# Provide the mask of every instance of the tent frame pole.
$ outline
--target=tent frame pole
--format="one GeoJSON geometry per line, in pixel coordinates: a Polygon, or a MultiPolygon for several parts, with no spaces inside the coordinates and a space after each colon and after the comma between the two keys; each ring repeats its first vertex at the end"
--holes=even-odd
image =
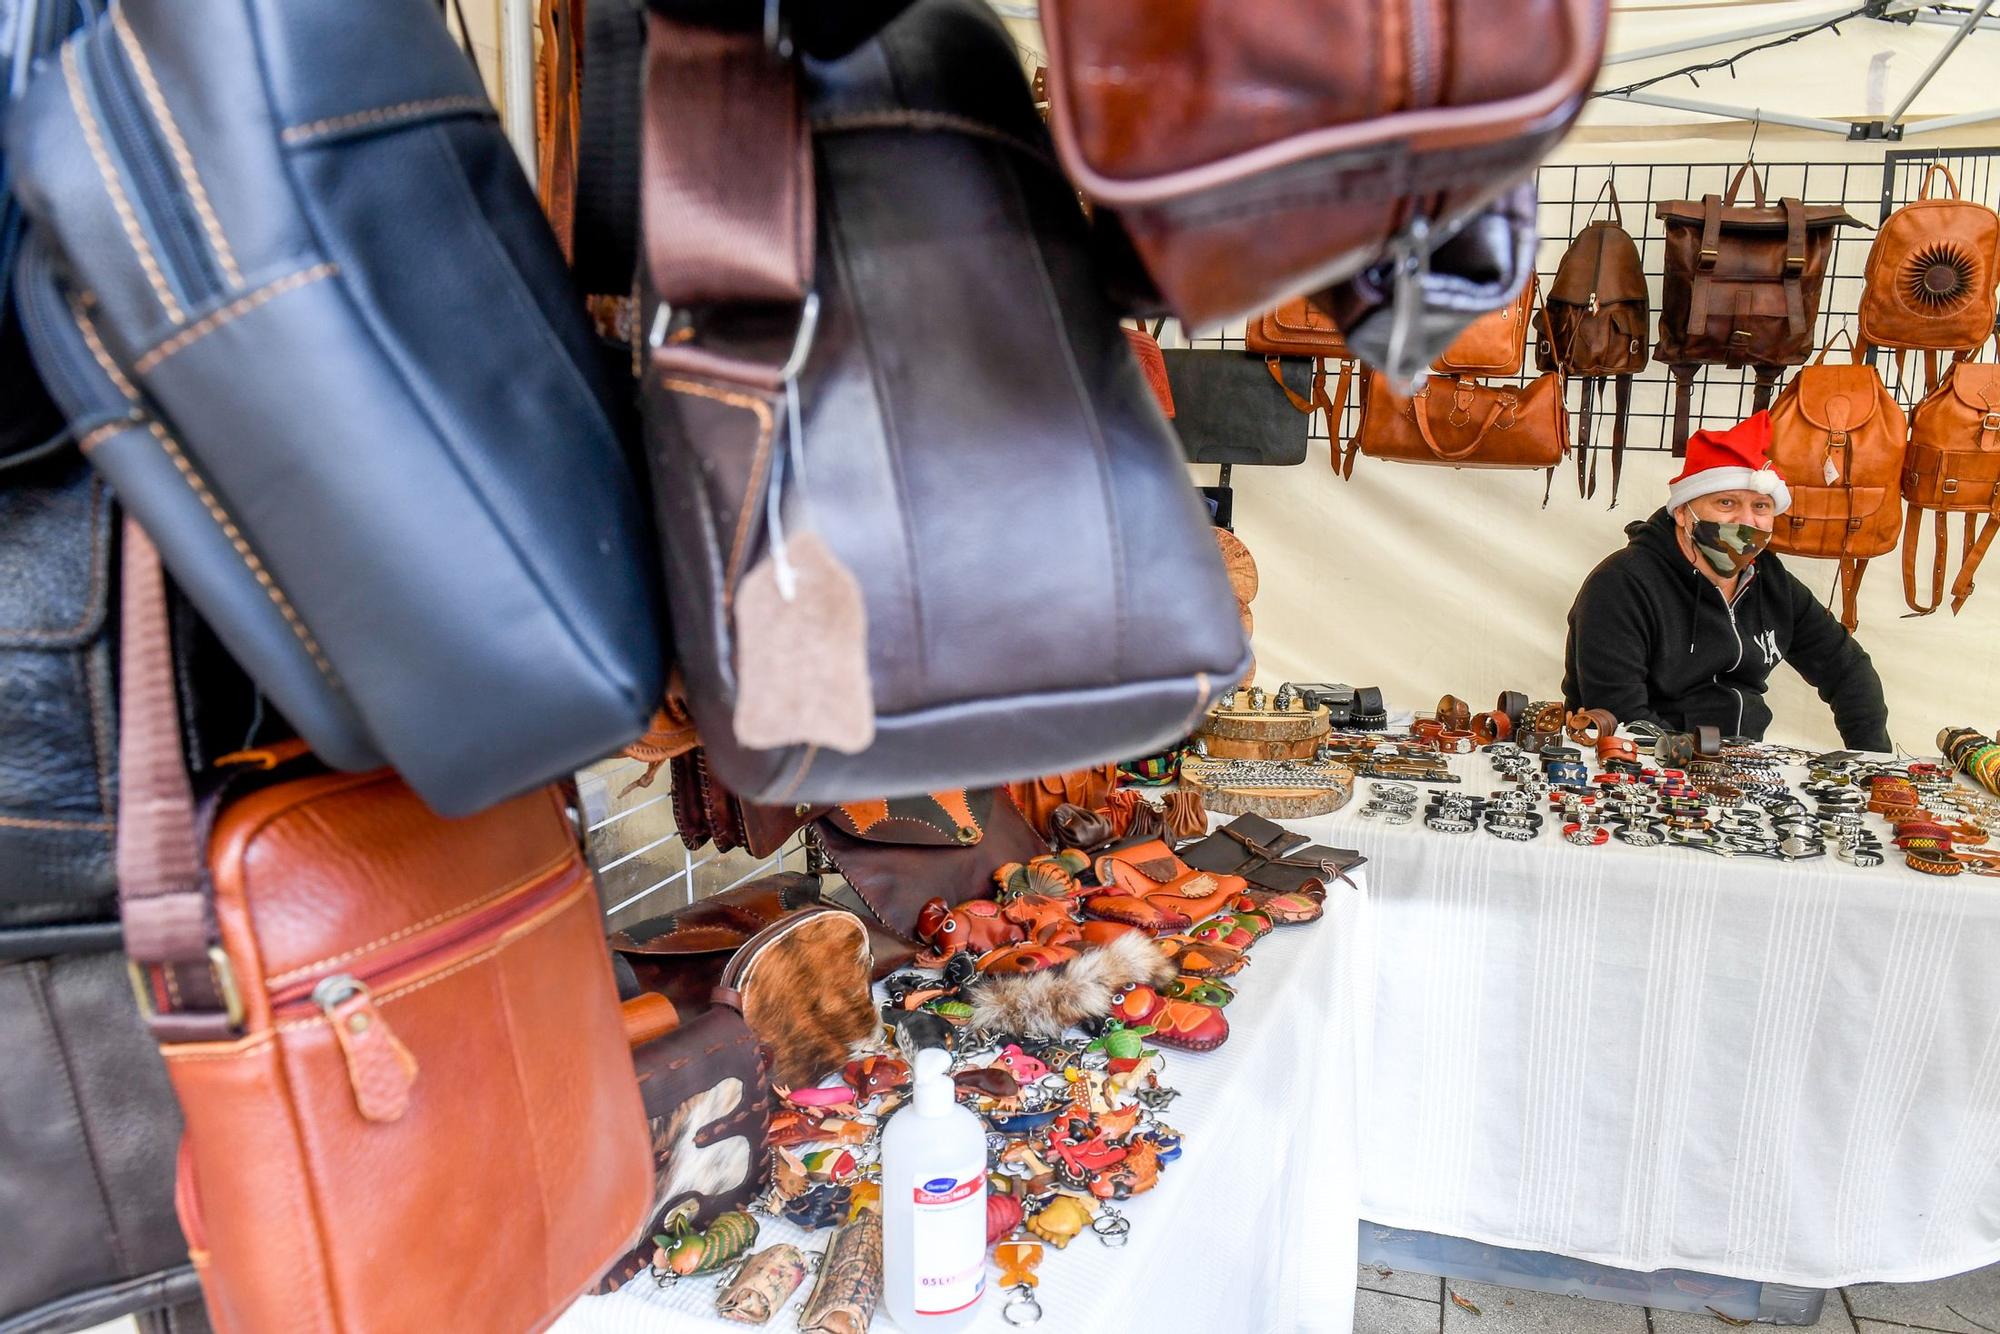
{"type": "Polygon", "coordinates": [[[1899,126],[1911,106],[1929,83],[1993,6],[1996,0],[1979,0],[1971,14],[1961,23],[1929,66],[1909,90],[1885,123],[1887,128],[1892,130],[1899,126]]]}
{"type": "Polygon", "coordinates": [[[1845,139],[1851,135],[1849,122],[1802,116],[1764,109],[1701,101],[1645,92],[1606,93],[1601,96],[1634,103],[1754,123],[1761,122],[1811,130],[1832,134],[1845,139]]]}

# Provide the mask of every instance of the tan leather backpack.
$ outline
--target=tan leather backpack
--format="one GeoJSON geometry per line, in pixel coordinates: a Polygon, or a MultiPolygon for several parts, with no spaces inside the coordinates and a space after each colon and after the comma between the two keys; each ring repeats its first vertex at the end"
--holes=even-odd
{"type": "Polygon", "coordinates": [[[1776,521],[1771,548],[1785,554],[1839,560],[1843,625],[1852,631],[1858,623],[1857,596],[1868,560],[1894,551],[1902,528],[1900,485],[1908,437],[1904,414],[1872,366],[1860,361],[1844,365],[1825,362],[1831,343],[1809,365],[1803,366],[1771,406],[1771,461],[1787,482],[1793,502],[1776,521]]]}
{"type": "Polygon", "coordinates": [[[1972,592],[1975,572],[2000,528],[2000,364],[1958,360],[1912,414],[1910,441],[1902,483],[1902,496],[1909,506],[1904,538],[1904,578],[1906,602],[1917,615],[1933,613],[1942,601],[1947,559],[1947,515],[1953,511],[1966,514],[1960,570],[1952,586],[1951,610],[1956,615],[1972,592]],[[1923,511],[1934,510],[1936,542],[1929,604],[1919,603],[1916,585],[1916,562],[1923,511]],[[1987,518],[1977,537],[1973,534],[1977,514],[1987,518]]]}
{"type": "Polygon", "coordinates": [[[1519,374],[1524,364],[1529,318],[1533,300],[1539,290],[1539,277],[1532,276],[1512,302],[1477,318],[1460,333],[1432,365],[1438,374],[1455,376],[1510,377],[1519,374]]]}
{"type": "MultiPolygon", "coordinates": [[[[2000,213],[1961,197],[1955,177],[1943,163],[1932,163],[1925,174],[1917,200],[1895,211],[1883,224],[1869,251],[1859,312],[1859,337],[1864,344],[1901,350],[1960,351],[1976,348],[1995,332],[1996,283],[2000,283],[2000,213]],[[1933,183],[1940,174],[1950,188],[1950,197],[1932,196],[1933,183]]],[[[1927,388],[1937,384],[1937,357],[1931,355],[1927,388]]]]}

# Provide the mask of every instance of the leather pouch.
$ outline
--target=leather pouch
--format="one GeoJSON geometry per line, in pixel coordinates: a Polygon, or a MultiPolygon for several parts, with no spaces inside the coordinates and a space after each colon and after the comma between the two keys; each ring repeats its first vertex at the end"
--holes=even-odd
{"type": "Polygon", "coordinates": [[[461,815],[559,778],[633,740],[661,695],[664,657],[653,541],[590,329],[557,247],[475,71],[428,0],[178,3],[126,0],[76,37],[8,113],[8,171],[35,228],[16,286],[43,378],[124,506],[154,535],[179,586],[284,716],[331,766],[360,772],[390,763],[437,811],[461,815]],[[88,323],[92,349],[70,332],[51,348],[49,330],[88,323]],[[145,408],[148,427],[91,432],[145,408]]]}
{"type": "Polygon", "coordinates": [[[746,1207],[763,1189],[770,1169],[766,1138],[771,1106],[767,1059],[757,1038],[737,1010],[717,1004],[661,1037],[634,1047],[632,1055],[650,1134],[653,1159],[651,1217],[635,1248],[612,1265],[597,1290],[611,1292],[650,1268],[656,1234],[668,1232],[670,1219],[682,1216],[702,1227],[726,1211],[746,1207]]]}
{"type": "Polygon", "coordinates": [[[853,1221],[838,1228],[829,1242],[818,1280],[798,1319],[800,1334],[866,1334],[880,1298],[883,1279],[882,1223],[879,1212],[864,1209],[853,1221]]]}
{"type": "Polygon", "coordinates": [[[1003,789],[967,789],[911,797],[838,806],[817,821],[814,835],[827,859],[887,929],[906,940],[916,941],[919,914],[928,900],[941,897],[949,905],[992,894],[992,873],[1008,862],[1024,862],[1049,850],[1003,789]]]}
{"type": "Polygon", "coordinates": [[[1293,893],[1324,893],[1332,881],[1344,878],[1346,873],[1366,863],[1366,858],[1356,851],[1326,848],[1261,816],[1244,815],[1191,844],[1179,848],[1176,853],[1189,867],[1244,878],[1254,889],[1293,893]]]}
{"type": "Polygon", "coordinates": [[[870,988],[871,958],[867,930],[858,915],[823,905],[789,913],[753,936],[730,958],[714,995],[719,1004],[736,1007],[768,1053],[772,1083],[790,1089],[810,1086],[844,1065],[857,1045],[876,1033],[880,1022],[870,988]]]}
{"type": "Polygon", "coordinates": [[[786,915],[821,903],[817,879],[789,872],[761,878],[705,898],[670,913],[633,924],[609,936],[610,948],[631,964],[641,988],[667,996],[682,1012],[698,1012],[706,1008],[729,960],[751,937],[786,915]]]}
{"type": "Polygon", "coordinates": [[[781,1309],[804,1280],[807,1270],[805,1257],[797,1248],[788,1244],[781,1244],[753,1254],[717,1296],[717,1310],[724,1318],[738,1323],[763,1324],[781,1309]]]}
{"type": "Polygon", "coordinates": [[[1157,936],[1179,932],[1215,912],[1249,886],[1243,878],[1196,869],[1177,858],[1165,841],[1156,838],[1112,850],[1097,857],[1094,868],[1098,880],[1106,889],[1085,899],[1085,912],[1099,919],[1137,927],[1157,936]]]}
{"type": "Polygon", "coordinates": [[[1006,790],[1017,808],[1037,834],[1046,840],[1051,834],[1051,816],[1060,805],[1071,804],[1094,809],[1104,804],[1110,793],[1117,786],[1118,769],[1115,763],[1094,768],[1007,784],[1006,790]]]}

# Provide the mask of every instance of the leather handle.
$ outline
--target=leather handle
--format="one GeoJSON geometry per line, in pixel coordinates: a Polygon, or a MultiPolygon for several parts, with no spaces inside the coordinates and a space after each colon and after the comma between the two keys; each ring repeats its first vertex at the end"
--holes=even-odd
{"type": "Polygon", "coordinates": [[[1607,177],[1592,205],[1591,211],[1585,222],[1595,221],[1598,205],[1608,196],[1610,205],[1612,222],[1622,229],[1622,209],[1613,181],[1607,177]]]}
{"type": "Polygon", "coordinates": [[[1944,162],[1936,161],[1929,165],[1923,176],[1918,193],[1918,200],[1928,200],[1932,198],[1932,184],[1935,174],[1943,173],[1951,191],[1951,199],[1962,199],[1959,185],[1954,174],[1944,162]]]}
{"type": "MultiPolygon", "coordinates": [[[[1283,377],[1281,358],[1271,355],[1265,357],[1267,371],[1286,397],[1294,409],[1303,414],[1310,414],[1317,409],[1317,404],[1311,399],[1300,395],[1286,384],[1283,377]]],[[[1317,365],[1315,375],[1315,390],[1323,383],[1324,371],[1323,362],[1317,365]]]]}
{"type": "Polygon", "coordinates": [[[1762,207],[1767,205],[1764,183],[1755,166],[1754,160],[1747,160],[1737,170],[1730,183],[1723,198],[1724,205],[1734,205],[1740,186],[1746,172],[1752,181],[1756,205],[1762,207]]]}
{"type": "Polygon", "coordinates": [[[1813,365],[1823,364],[1827,356],[1842,339],[1846,339],[1850,353],[1850,359],[1853,364],[1861,364],[1862,360],[1861,348],[1855,341],[1849,329],[1844,324],[1822,346],[1814,359],[1813,365]]]}
{"type": "Polygon", "coordinates": [[[1479,431],[1468,445],[1458,450],[1447,450],[1437,442],[1428,420],[1429,396],[1427,390],[1414,405],[1413,415],[1422,438],[1429,449],[1441,460],[1456,461],[1469,457],[1477,451],[1504,410],[1504,403],[1496,399],[1479,431]]]}

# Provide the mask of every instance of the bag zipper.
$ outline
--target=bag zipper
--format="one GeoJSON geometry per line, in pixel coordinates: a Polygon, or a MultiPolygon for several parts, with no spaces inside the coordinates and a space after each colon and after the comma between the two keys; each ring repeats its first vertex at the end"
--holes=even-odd
{"type": "Polygon", "coordinates": [[[584,876],[579,862],[572,862],[545,881],[461,917],[456,922],[406,940],[373,956],[366,967],[320,974],[274,990],[269,998],[274,1020],[300,1020],[319,1014],[327,1020],[345,1059],[358,1110],[369,1121],[394,1121],[405,1112],[417,1073],[416,1062],[399,1039],[376,1000],[377,994],[435,977],[542,916],[571,895],[584,876]]]}
{"type": "Polygon", "coordinates": [[[53,257],[46,241],[31,241],[18,257],[19,275],[14,287],[17,309],[30,344],[45,353],[35,368],[48,383],[54,398],[66,413],[92,411],[120,395],[106,380],[95,392],[84,382],[83,363],[88,351],[81,347],[81,336],[59,294],[53,257]]]}
{"type": "Polygon", "coordinates": [[[1596,253],[1593,266],[1592,288],[1589,295],[1587,313],[1593,316],[1599,313],[1600,305],[1599,297],[1602,281],[1602,267],[1604,256],[1605,230],[1601,227],[1596,230],[1596,253]]]}
{"type": "Polygon", "coordinates": [[[141,100],[136,79],[110,25],[102,25],[82,41],[90,60],[79,62],[79,70],[87,70],[91,96],[107,128],[109,142],[131,179],[134,208],[144,215],[148,232],[159,241],[169,283],[185,307],[198,307],[222,295],[224,286],[187,197],[150,113],[141,100]]]}
{"type": "Polygon", "coordinates": [[[1435,105],[1441,93],[1441,48],[1443,37],[1436,0],[1411,0],[1407,13],[1408,21],[1407,41],[1409,60],[1409,110],[1425,109],[1435,105]]]}

